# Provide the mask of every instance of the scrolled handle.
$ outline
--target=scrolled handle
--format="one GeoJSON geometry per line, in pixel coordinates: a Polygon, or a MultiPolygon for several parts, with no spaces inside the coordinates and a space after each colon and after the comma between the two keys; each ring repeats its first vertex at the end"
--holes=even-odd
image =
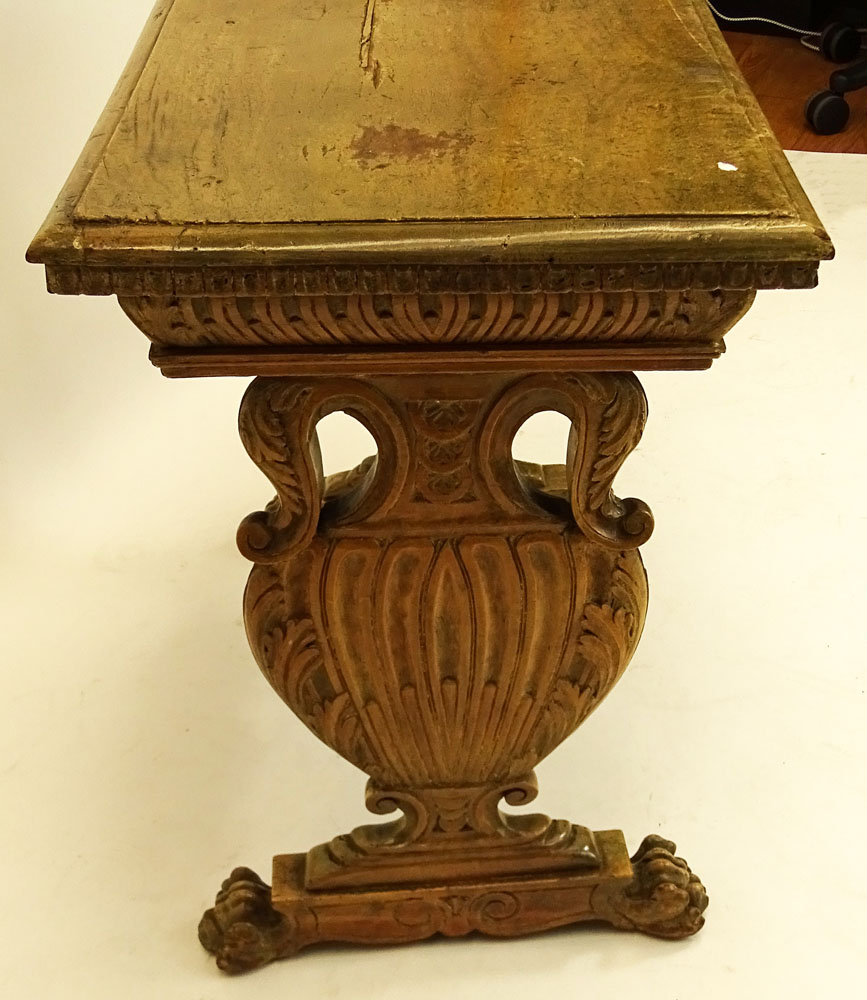
{"type": "Polygon", "coordinates": [[[543,375],[526,377],[511,384],[490,411],[481,440],[480,463],[493,496],[504,509],[544,511],[559,517],[571,515],[579,530],[590,539],[613,549],[637,548],[651,536],[654,518],[647,504],[636,498],[619,499],[611,489],[615,476],[640,439],[646,419],[646,401],[639,381],[630,373],[582,373],[571,375],[543,375]],[[527,464],[511,460],[511,444],[522,423],[534,413],[555,409],[571,421],[566,467],[540,466],[536,476],[527,475],[527,464]],[[546,490],[547,481],[563,477],[566,489],[546,490]]]}

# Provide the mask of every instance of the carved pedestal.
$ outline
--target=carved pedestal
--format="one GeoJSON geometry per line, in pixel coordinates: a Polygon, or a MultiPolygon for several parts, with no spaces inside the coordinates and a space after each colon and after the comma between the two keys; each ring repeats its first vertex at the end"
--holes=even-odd
{"type": "Polygon", "coordinates": [[[665,937],[687,936],[702,926],[705,892],[670,843],[650,837],[630,864],[622,838],[538,814],[505,815],[499,804],[524,805],[536,796],[533,768],[581,723],[620,678],[639,640],[647,606],[646,576],[637,548],[652,533],[652,516],[643,501],[618,499],[610,490],[615,474],[642,434],[646,409],[642,388],[633,374],[562,373],[524,376],[501,372],[489,375],[396,375],[365,379],[327,377],[256,379],[243,400],[240,425],[244,445],[278,490],[275,501],[240,525],[239,547],[255,564],[244,601],[248,636],[262,672],[283,700],[322,741],[370,775],[366,804],[376,814],[402,813],[392,822],[361,827],[303,854],[277,857],[271,890],[247,869],[234,872],[200,926],[201,939],[229,972],[246,969],[319,941],[394,942],[477,931],[495,935],[521,934],[591,918],[665,937]],[[315,430],[317,420],[337,409],[351,414],[370,429],[378,453],[350,472],[323,479],[315,430]],[[530,415],[544,408],[562,411],[572,422],[566,466],[532,466],[512,460],[514,434],[530,415]]]}

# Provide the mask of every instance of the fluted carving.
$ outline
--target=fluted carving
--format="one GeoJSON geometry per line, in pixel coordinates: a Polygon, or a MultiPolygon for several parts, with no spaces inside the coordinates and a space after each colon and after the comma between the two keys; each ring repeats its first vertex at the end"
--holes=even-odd
{"type": "MultiPolygon", "coordinates": [[[[299,557],[254,569],[247,597],[247,619],[254,650],[269,681],[299,716],[328,744],[389,786],[448,783],[457,772],[470,783],[530,769],[577,726],[613,686],[639,640],[646,602],[646,584],[639,558],[628,550],[597,551],[579,531],[545,530],[548,514],[539,506],[536,525],[524,523],[508,539],[454,525],[450,537],[424,538],[419,522],[408,519],[392,540],[347,535],[336,521],[299,557]]],[[[414,491],[407,496],[404,509],[413,507],[414,491]]]]}
{"type": "Polygon", "coordinates": [[[243,551],[256,562],[246,596],[247,633],[264,674],[288,705],[320,739],[368,773],[383,793],[369,804],[395,803],[406,815],[373,837],[358,832],[355,846],[419,844],[418,822],[428,834],[463,830],[488,837],[539,836],[553,822],[510,824],[490,802],[515,792],[532,768],[575,729],[616,683],[640,637],[647,601],[645,574],[635,548],[653,523],[640,501],[618,501],[609,490],[613,477],[640,434],[645,412],[642,391],[632,376],[490,377],[471,396],[458,392],[447,398],[422,379],[312,382],[262,379],[252,385],[242,406],[241,427],[244,444],[279,492],[274,503],[246,520],[239,535],[243,551]],[[522,421],[544,405],[566,411],[574,427],[563,491],[547,493],[511,459],[511,441],[522,421]],[[323,481],[314,427],[320,416],[335,408],[348,409],[371,429],[381,450],[355,473],[323,481]]]}
{"type": "Polygon", "coordinates": [[[415,940],[435,934],[512,934],[596,917],[671,937],[692,931],[701,900],[665,858],[667,880],[686,890],[685,917],[660,909],[669,892],[654,881],[660,851],[643,851],[632,866],[619,840],[540,813],[508,814],[500,805],[527,806],[537,795],[533,769],[591,713],[619,679],[639,642],[647,606],[646,576],[637,548],[652,532],[653,518],[643,501],[616,497],[613,480],[640,438],[647,412],[643,391],[633,374],[557,373],[523,376],[494,372],[483,375],[388,376],[373,378],[257,378],[242,403],[240,426],[244,445],[277,491],[274,501],[242,522],[240,550],[255,563],[245,596],[245,618],[252,651],[270,684],[316,737],[368,774],[367,806],[386,821],[363,825],[299,856],[278,857],[276,895],[251,873],[234,873],[203,922],[203,940],[228,970],[238,971],[320,940],[415,940]],[[324,479],[315,429],[319,420],[333,410],[345,410],[369,428],[378,450],[355,469],[324,479]],[[560,411],[571,423],[565,466],[531,466],[512,459],[512,441],[525,419],[545,408],[560,411]],[[441,887],[474,882],[478,887],[459,892],[441,887]]]}

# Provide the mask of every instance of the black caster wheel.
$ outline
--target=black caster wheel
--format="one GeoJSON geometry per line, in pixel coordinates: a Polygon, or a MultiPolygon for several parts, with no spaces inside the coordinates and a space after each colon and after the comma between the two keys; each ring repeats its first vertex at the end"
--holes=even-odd
{"type": "Polygon", "coordinates": [[[841,95],[829,90],[815,92],[806,102],[804,112],[807,122],[816,133],[822,135],[831,135],[841,132],[845,127],[849,118],[850,110],[845,98],[841,95]]]}
{"type": "Polygon", "coordinates": [[[836,63],[845,63],[850,62],[856,58],[861,48],[861,35],[856,29],[849,25],[836,22],[832,22],[822,31],[819,42],[820,51],[829,60],[836,63]]]}

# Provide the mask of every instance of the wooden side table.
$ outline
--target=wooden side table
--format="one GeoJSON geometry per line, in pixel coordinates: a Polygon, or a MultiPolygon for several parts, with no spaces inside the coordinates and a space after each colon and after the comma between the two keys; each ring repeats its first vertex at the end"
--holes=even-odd
{"type": "Polygon", "coordinates": [[[647,5],[640,20],[616,6],[528,0],[254,0],[160,0],[131,62],[29,257],[45,265],[51,292],[113,296],[152,343],[151,360],[170,377],[255,376],[241,406],[240,431],[250,455],[275,486],[277,498],[242,523],[237,541],[254,565],[244,601],[249,641],[266,679],[317,737],[368,774],[368,808],[398,819],[360,827],[306,853],[276,856],[271,888],[246,868],[234,871],[200,924],[200,939],[227,972],[247,970],[320,941],[405,942],[440,934],[516,935],[590,919],[671,939],[702,927],[706,893],[669,841],[649,836],[630,860],[622,834],[498,808],[532,802],[536,788],[532,769],[587,717],[622,674],[640,639],[647,605],[646,577],[638,551],[653,529],[647,504],[612,493],[613,477],[640,439],[647,407],[635,370],[708,368],[759,289],[810,287],[831,247],[701,1],[647,5]],[[357,417],[374,436],[378,453],[350,472],[322,477],[316,422],[337,409],[357,417]],[[572,424],[566,466],[537,466],[512,460],[512,440],[524,421],[539,410],[559,410],[572,424]]]}

